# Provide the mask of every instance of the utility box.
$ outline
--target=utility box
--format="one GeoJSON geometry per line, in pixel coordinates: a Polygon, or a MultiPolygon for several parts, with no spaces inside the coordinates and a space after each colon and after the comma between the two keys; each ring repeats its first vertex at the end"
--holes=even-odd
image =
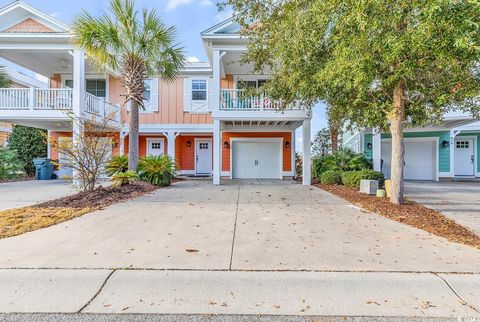
{"type": "Polygon", "coordinates": [[[34,165],[36,170],[35,174],[36,180],[50,180],[52,179],[53,169],[53,164],[52,164],[50,159],[46,158],[38,158],[33,160],[34,165]]]}
{"type": "Polygon", "coordinates": [[[360,183],[360,192],[363,193],[371,195],[376,195],[377,191],[379,188],[379,182],[376,180],[361,180],[360,183]]]}

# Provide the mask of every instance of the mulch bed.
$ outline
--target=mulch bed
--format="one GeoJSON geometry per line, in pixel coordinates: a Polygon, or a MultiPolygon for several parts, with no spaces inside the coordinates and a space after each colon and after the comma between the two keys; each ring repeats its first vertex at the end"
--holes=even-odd
{"type": "Polygon", "coordinates": [[[339,185],[330,185],[316,184],[317,187],[336,195],[350,202],[367,210],[402,223],[418,228],[451,241],[474,247],[480,249],[480,237],[465,227],[446,217],[437,211],[433,210],[411,200],[406,200],[403,206],[399,206],[391,203],[389,198],[379,198],[375,196],[367,195],[359,192],[355,189],[339,185]]]}
{"type": "Polygon", "coordinates": [[[31,207],[38,208],[60,208],[64,207],[77,208],[101,209],[109,206],[113,204],[129,200],[154,191],[158,189],[158,187],[142,181],[137,181],[122,187],[116,187],[110,186],[106,187],[100,186],[93,191],[83,192],[73,195],[37,204],[31,207]]]}

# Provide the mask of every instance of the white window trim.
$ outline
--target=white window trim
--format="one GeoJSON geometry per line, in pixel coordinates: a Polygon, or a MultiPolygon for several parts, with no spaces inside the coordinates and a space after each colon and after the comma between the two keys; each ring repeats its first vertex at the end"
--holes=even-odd
{"type": "Polygon", "coordinates": [[[198,77],[190,77],[190,88],[191,102],[202,102],[200,103],[208,102],[208,97],[209,89],[208,82],[208,78],[198,77]],[[193,82],[195,81],[203,81],[205,82],[206,90],[205,89],[206,95],[206,99],[204,100],[194,100],[193,97],[193,91],[194,93],[193,86],[193,82]]]}
{"type": "Polygon", "coordinates": [[[146,150],[147,156],[151,156],[152,155],[150,149],[151,151],[150,143],[155,142],[162,142],[163,148],[163,155],[166,155],[166,149],[165,142],[165,138],[160,138],[150,137],[152,138],[147,138],[147,152],[146,150]]]}

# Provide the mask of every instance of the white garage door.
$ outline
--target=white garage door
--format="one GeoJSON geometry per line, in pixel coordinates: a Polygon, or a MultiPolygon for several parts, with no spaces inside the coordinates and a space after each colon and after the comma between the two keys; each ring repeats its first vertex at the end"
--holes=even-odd
{"type": "MultiPolygon", "coordinates": [[[[405,139],[405,157],[404,178],[408,180],[436,180],[436,141],[430,140],[411,140],[405,139]]],[[[382,171],[386,178],[390,178],[391,168],[391,141],[383,141],[381,151],[383,163],[383,167],[382,171]]]]}
{"type": "Polygon", "coordinates": [[[232,145],[232,177],[238,179],[281,179],[281,142],[261,142],[250,141],[246,142],[242,141],[234,141],[232,145]]]}

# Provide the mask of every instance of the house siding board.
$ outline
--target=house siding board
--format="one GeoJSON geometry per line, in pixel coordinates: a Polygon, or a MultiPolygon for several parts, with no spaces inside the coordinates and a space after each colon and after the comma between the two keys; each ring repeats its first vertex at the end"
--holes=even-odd
{"type": "MultiPolygon", "coordinates": [[[[284,142],[289,141],[290,143],[292,137],[290,132],[226,132],[222,132],[222,171],[230,171],[230,149],[233,147],[226,148],[223,146],[223,142],[228,141],[229,143],[231,138],[282,138],[284,142]]],[[[283,151],[283,171],[292,171],[292,160],[291,151],[293,144],[290,144],[290,148],[286,148],[284,143],[282,147],[283,151]]]]}
{"type": "Polygon", "coordinates": [[[3,32],[8,33],[51,33],[55,32],[54,30],[50,28],[31,18],[28,18],[4,30],[3,32]]]}
{"type": "MultiPolygon", "coordinates": [[[[430,132],[408,132],[404,133],[404,138],[415,138],[430,137],[434,137],[438,138],[439,143],[438,149],[439,153],[438,158],[439,162],[438,166],[439,168],[439,172],[450,172],[450,147],[442,147],[442,141],[450,141],[450,135],[449,131],[432,131],[430,132]]],[[[383,133],[381,138],[391,138],[391,135],[388,133],[383,133]]]]}
{"type": "MultiPolygon", "coordinates": [[[[112,150],[112,155],[114,156],[119,155],[120,151],[119,146],[120,138],[119,133],[111,133],[112,140],[114,144],[113,143],[112,150]]],[[[72,138],[72,132],[60,132],[50,131],[49,139],[57,141],[60,137],[67,137],[72,138]]],[[[58,161],[59,155],[59,154],[58,150],[51,148],[50,151],[50,155],[48,156],[50,159],[58,161]]]]}
{"type": "MultiPolygon", "coordinates": [[[[139,120],[141,124],[212,124],[213,120],[210,113],[196,114],[184,112],[183,99],[183,94],[184,78],[180,78],[170,83],[159,78],[159,90],[158,88],[159,97],[158,112],[140,113],[139,120]]],[[[124,102],[122,95],[122,84],[120,79],[110,76],[109,85],[109,94],[110,102],[123,106],[124,102]]],[[[122,122],[128,122],[129,116],[126,107],[122,107],[122,122]]]]}
{"type": "Polygon", "coordinates": [[[373,144],[373,135],[371,134],[364,134],[364,138],[363,147],[364,153],[367,159],[372,160],[373,158],[373,150],[368,148],[368,143],[373,144]]]}

